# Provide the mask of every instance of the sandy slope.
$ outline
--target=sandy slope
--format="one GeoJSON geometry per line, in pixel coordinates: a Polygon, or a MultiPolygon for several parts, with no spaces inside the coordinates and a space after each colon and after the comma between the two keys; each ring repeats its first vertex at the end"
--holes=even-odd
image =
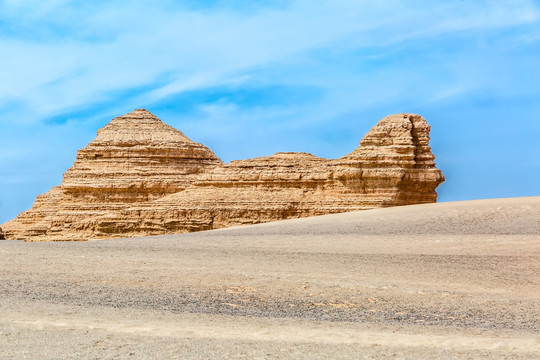
{"type": "Polygon", "coordinates": [[[121,358],[255,359],[278,358],[312,359],[405,358],[540,358],[540,197],[530,197],[412,206],[326,216],[177,236],[69,243],[44,243],[0,242],[0,359],[121,358]]]}

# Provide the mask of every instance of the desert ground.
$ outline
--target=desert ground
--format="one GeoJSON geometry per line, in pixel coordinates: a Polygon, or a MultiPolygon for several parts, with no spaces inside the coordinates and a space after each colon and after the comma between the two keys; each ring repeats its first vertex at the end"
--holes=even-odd
{"type": "Polygon", "coordinates": [[[457,359],[540,359],[540,197],[530,197],[416,205],[324,216],[189,234],[99,241],[26,243],[0,240],[0,359],[361,359],[384,358],[407,359],[432,358],[457,359]]]}

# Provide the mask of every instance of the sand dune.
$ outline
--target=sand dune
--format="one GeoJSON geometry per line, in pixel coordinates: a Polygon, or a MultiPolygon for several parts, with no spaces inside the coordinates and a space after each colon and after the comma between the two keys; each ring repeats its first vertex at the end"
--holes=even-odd
{"type": "Polygon", "coordinates": [[[112,358],[253,359],[306,359],[321,358],[344,359],[379,358],[540,358],[540,197],[530,197],[419,205],[309,218],[183,235],[69,243],[29,243],[6,241],[0,242],[0,351],[2,359],[112,358]]]}

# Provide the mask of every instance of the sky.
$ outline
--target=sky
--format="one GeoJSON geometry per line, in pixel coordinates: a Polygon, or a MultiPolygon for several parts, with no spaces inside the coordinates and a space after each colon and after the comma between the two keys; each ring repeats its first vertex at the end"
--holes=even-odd
{"type": "Polygon", "coordinates": [[[271,0],[249,1],[232,0],[138,1],[0,0],[0,224],[31,207],[36,196],[61,183],[63,173],[72,165],[77,151],[96,136],[96,131],[113,118],[144,107],[194,140],[208,146],[224,161],[270,155],[279,151],[302,151],[328,158],[338,158],[354,150],[363,136],[384,116],[397,113],[415,113],[424,116],[432,127],[431,143],[437,164],[447,179],[438,189],[439,201],[540,195],[540,0],[331,0],[271,0]]]}

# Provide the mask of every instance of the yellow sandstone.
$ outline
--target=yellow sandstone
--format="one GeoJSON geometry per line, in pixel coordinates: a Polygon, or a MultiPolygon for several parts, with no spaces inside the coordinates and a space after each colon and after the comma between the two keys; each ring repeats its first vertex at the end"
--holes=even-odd
{"type": "Polygon", "coordinates": [[[445,179],[435,165],[429,142],[430,127],[422,116],[410,114],[399,114],[385,117],[362,139],[359,148],[339,159],[329,160],[305,153],[278,153],[272,156],[236,161],[225,164],[208,148],[187,138],[183,133],[167,125],[146,110],[141,109],[114,119],[98,132],[96,139],[79,151],[74,165],[65,173],[62,184],[37,198],[32,208],[2,226],[6,238],[30,241],[57,240],[81,240],[190,232],[293,218],[393,206],[437,202],[436,189],[445,179]]]}

